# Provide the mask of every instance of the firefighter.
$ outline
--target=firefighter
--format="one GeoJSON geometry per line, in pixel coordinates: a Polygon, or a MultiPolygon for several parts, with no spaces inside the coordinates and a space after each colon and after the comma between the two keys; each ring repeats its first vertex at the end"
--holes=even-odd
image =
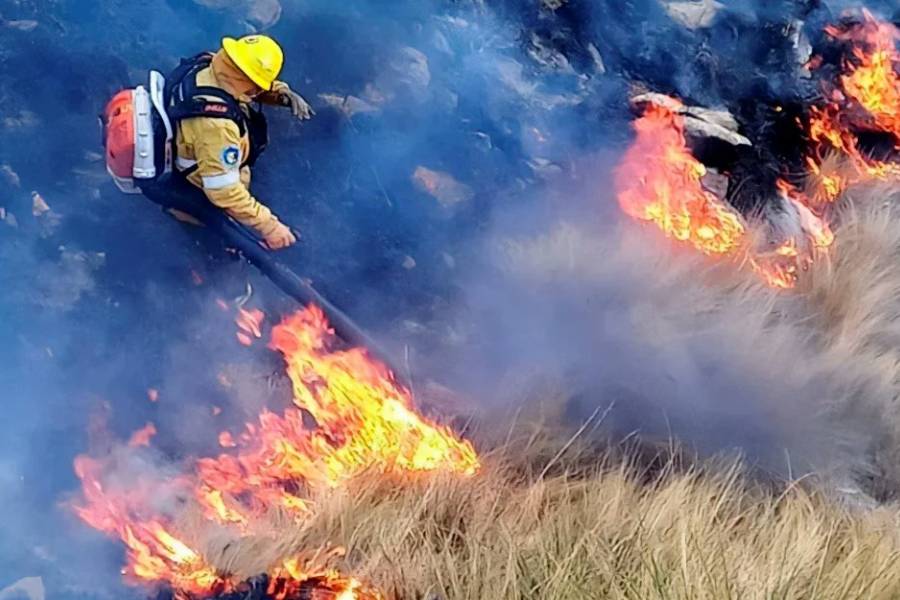
{"type": "Polygon", "coordinates": [[[251,168],[268,143],[267,127],[262,111],[253,107],[252,102],[289,107],[296,118],[307,121],[314,113],[308,103],[285,83],[277,79],[283,64],[283,51],[274,40],[264,35],[251,35],[239,39],[225,38],[219,52],[202,54],[184,61],[167,79],[165,93],[168,115],[175,133],[173,176],[142,188],[144,194],[183,220],[190,220],[187,215],[206,222],[213,206],[245,226],[256,231],[270,249],[276,250],[289,247],[297,242],[295,233],[250,193],[251,168]]]}

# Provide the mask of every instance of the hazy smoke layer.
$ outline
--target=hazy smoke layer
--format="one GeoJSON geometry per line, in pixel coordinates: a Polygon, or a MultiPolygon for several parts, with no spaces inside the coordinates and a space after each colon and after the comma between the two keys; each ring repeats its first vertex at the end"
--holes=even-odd
{"type": "MultiPolygon", "coordinates": [[[[793,46],[760,51],[767,38],[757,31],[801,20],[808,36],[838,8],[800,3],[732,2],[699,30],[686,29],[658,2],[476,2],[325,0],[271,2],[0,0],[0,315],[0,395],[7,409],[0,430],[0,586],[24,576],[42,575],[54,598],[117,596],[119,550],[72,519],[59,503],[75,486],[70,460],[89,446],[100,452],[150,420],[157,424],[164,463],[213,448],[216,432],[282,400],[284,390],[269,384],[280,363],[260,347],[248,352],[234,341],[232,315],[216,306],[253,291],[251,302],[275,318],[295,307],[246,265],[230,258],[204,233],[173,222],[140,198],[123,197],[109,182],[102,165],[96,117],[113,91],[145,80],[147,68],[171,69],[181,57],[217,47],[220,38],[264,27],[283,43],[288,55],[284,78],[311,100],[319,116],[302,126],[281,111],[271,114],[272,147],[256,170],[254,192],[303,233],[303,244],[281,256],[402,355],[408,345],[411,371],[467,392],[483,404],[496,402],[498,382],[535,374],[560,380],[574,420],[614,400],[611,422],[619,432],[673,433],[704,452],[740,449],[763,467],[784,475],[822,467],[843,474],[870,466],[870,446],[894,438],[871,422],[894,388],[856,358],[859,345],[825,346],[807,317],[822,314],[800,300],[776,299],[761,290],[740,291],[729,275],[672,253],[652,236],[621,231],[608,173],[630,136],[627,96],[632,82],[736,111],[755,98],[800,97],[804,91],[784,71],[793,46]],[[729,65],[715,73],[695,57],[700,51],[729,65]]],[[[868,3],[886,15],[892,3],[868,3]]],[[[826,305],[831,292],[820,291],[816,301],[826,305]]]]}

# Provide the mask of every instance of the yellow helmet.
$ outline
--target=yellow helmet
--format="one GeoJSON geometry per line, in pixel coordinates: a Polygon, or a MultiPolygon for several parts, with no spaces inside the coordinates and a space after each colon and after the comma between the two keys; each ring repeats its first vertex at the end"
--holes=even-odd
{"type": "Polygon", "coordinates": [[[263,35],[250,35],[237,39],[227,37],[222,40],[222,46],[228,56],[242,72],[256,84],[265,90],[270,91],[273,83],[277,78],[283,66],[284,56],[281,47],[270,37],[263,35]]]}

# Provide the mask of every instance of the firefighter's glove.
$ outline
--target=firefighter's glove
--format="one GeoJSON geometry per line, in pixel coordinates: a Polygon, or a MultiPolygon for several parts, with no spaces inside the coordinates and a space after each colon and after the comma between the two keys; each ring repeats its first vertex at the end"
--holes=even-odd
{"type": "Polygon", "coordinates": [[[273,250],[278,250],[290,247],[297,242],[297,238],[291,229],[282,223],[278,222],[264,235],[264,239],[267,246],[273,250]]]}
{"type": "Polygon", "coordinates": [[[277,80],[273,85],[272,92],[277,95],[280,104],[290,107],[294,117],[300,120],[309,120],[315,113],[306,100],[299,94],[291,89],[288,84],[277,80]]]}

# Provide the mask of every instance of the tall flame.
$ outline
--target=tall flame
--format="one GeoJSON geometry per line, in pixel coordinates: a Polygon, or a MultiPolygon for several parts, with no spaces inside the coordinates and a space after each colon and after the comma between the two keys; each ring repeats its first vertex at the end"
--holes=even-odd
{"type": "Polygon", "coordinates": [[[204,491],[201,501],[226,521],[241,521],[241,516],[227,517],[217,498],[210,502],[210,490],[236,497],[249,494],[254,501],[269,506],[279,506],[302,519],[310,510],[303,500],[284,487],[284,483],[301,481],[310,486],[335,487],[363,471],[374,468],[387,472],[443,471],[471,475],[479,468],[478,457],[469,443],[459,440],[447,429],[428,422],[414,412],[409,392],[397,384],[385,366],[372,360],[364,349],[332,350],[336,340],[321,310],[313,305],[287,319],[272,332],[272,347],[283,354],[293,387],[295,408],[286,410],[282,416],[266,411],[236,439],[237,452],[198,461],[198,472],[204,491]],[[316,429],[307,429],[301,408],[316,421],[316,429]]]}
{"type": "Polygon", "coordinates": [[[805,236],[801,239],[789,238],[771,250],[751,249],[742,219],[736,211],[703,188],[701,179],[706,169],[689,151],[685,138],[682,117],[663,105],[651,104],[635,122],[636,137],[616,171],[615,178],[619,203],[625,213],[636,219],[655,223],[668,236],[687,243],[708,255],[737,257],[746,255],[746,262],[771,287],[784,289],[793,287],[801,270],[809,265],[815,253],[830,246],[834,238],[829,226],[811,208],[810,200],[783,179],[778,182],[778,192],[796,213],[805,236]]]}
{"type": "MultiPolygon", "coordinates": [[[[366,470],[400,473],[440,471],[466,476],[474,474],[481,464],[472,445],[415,412],[409,391],[397,384],[391,372],[361,348],[341,349],[320,308],[311,306],[286,319],[273,330],[271,347],[283,355],[294,392],[294,405],[280,414],[266,411],[237,437],[224,432],[220,439],[229,452],[195,461],[186,474],[159,481],[121,482],[115,457],[100,459],[78,456],[74,468],[82,483],[82,499],[74,510],[88,525],[122,540],[128,549],[125,572],[130,582],[166,583],[182,594],[203,597],[233,588],[235,582],[215,571],[178,531],[175,507],[192,497],[210,522],[244,532],[253,519],[278,508],[301,520],[316,514],[303,491],[325,490],[340,486],[366,470]],[[163,508],[159,500],[161,489],[180,499],[163,508]],[[311,416],[315,423],[311,425],[303,414],[311,416]]],[[[286,557],[284,564],[273,566],[271,596],[278,598],[294,597],[311,588],[343,600],[381,598],[379,594],[358,581],[327,570],[306,570],[300,562],[286,557]]]]}
{"type": "Polygon", "coordinates": [[[615,185],[620,205],[624,212],[634,218],[655,223],[667,236],[689,243],[706,254],[726,254],[735,250],[740,244],[745,232],[740,216],[702,187],[701,180],[706,173],[705,167],[690,153],[685,141],[683,119],[666,107],[652,103],[634,124],[637,135],[635,141],[627,151],[615,174],[615,185]]]}

